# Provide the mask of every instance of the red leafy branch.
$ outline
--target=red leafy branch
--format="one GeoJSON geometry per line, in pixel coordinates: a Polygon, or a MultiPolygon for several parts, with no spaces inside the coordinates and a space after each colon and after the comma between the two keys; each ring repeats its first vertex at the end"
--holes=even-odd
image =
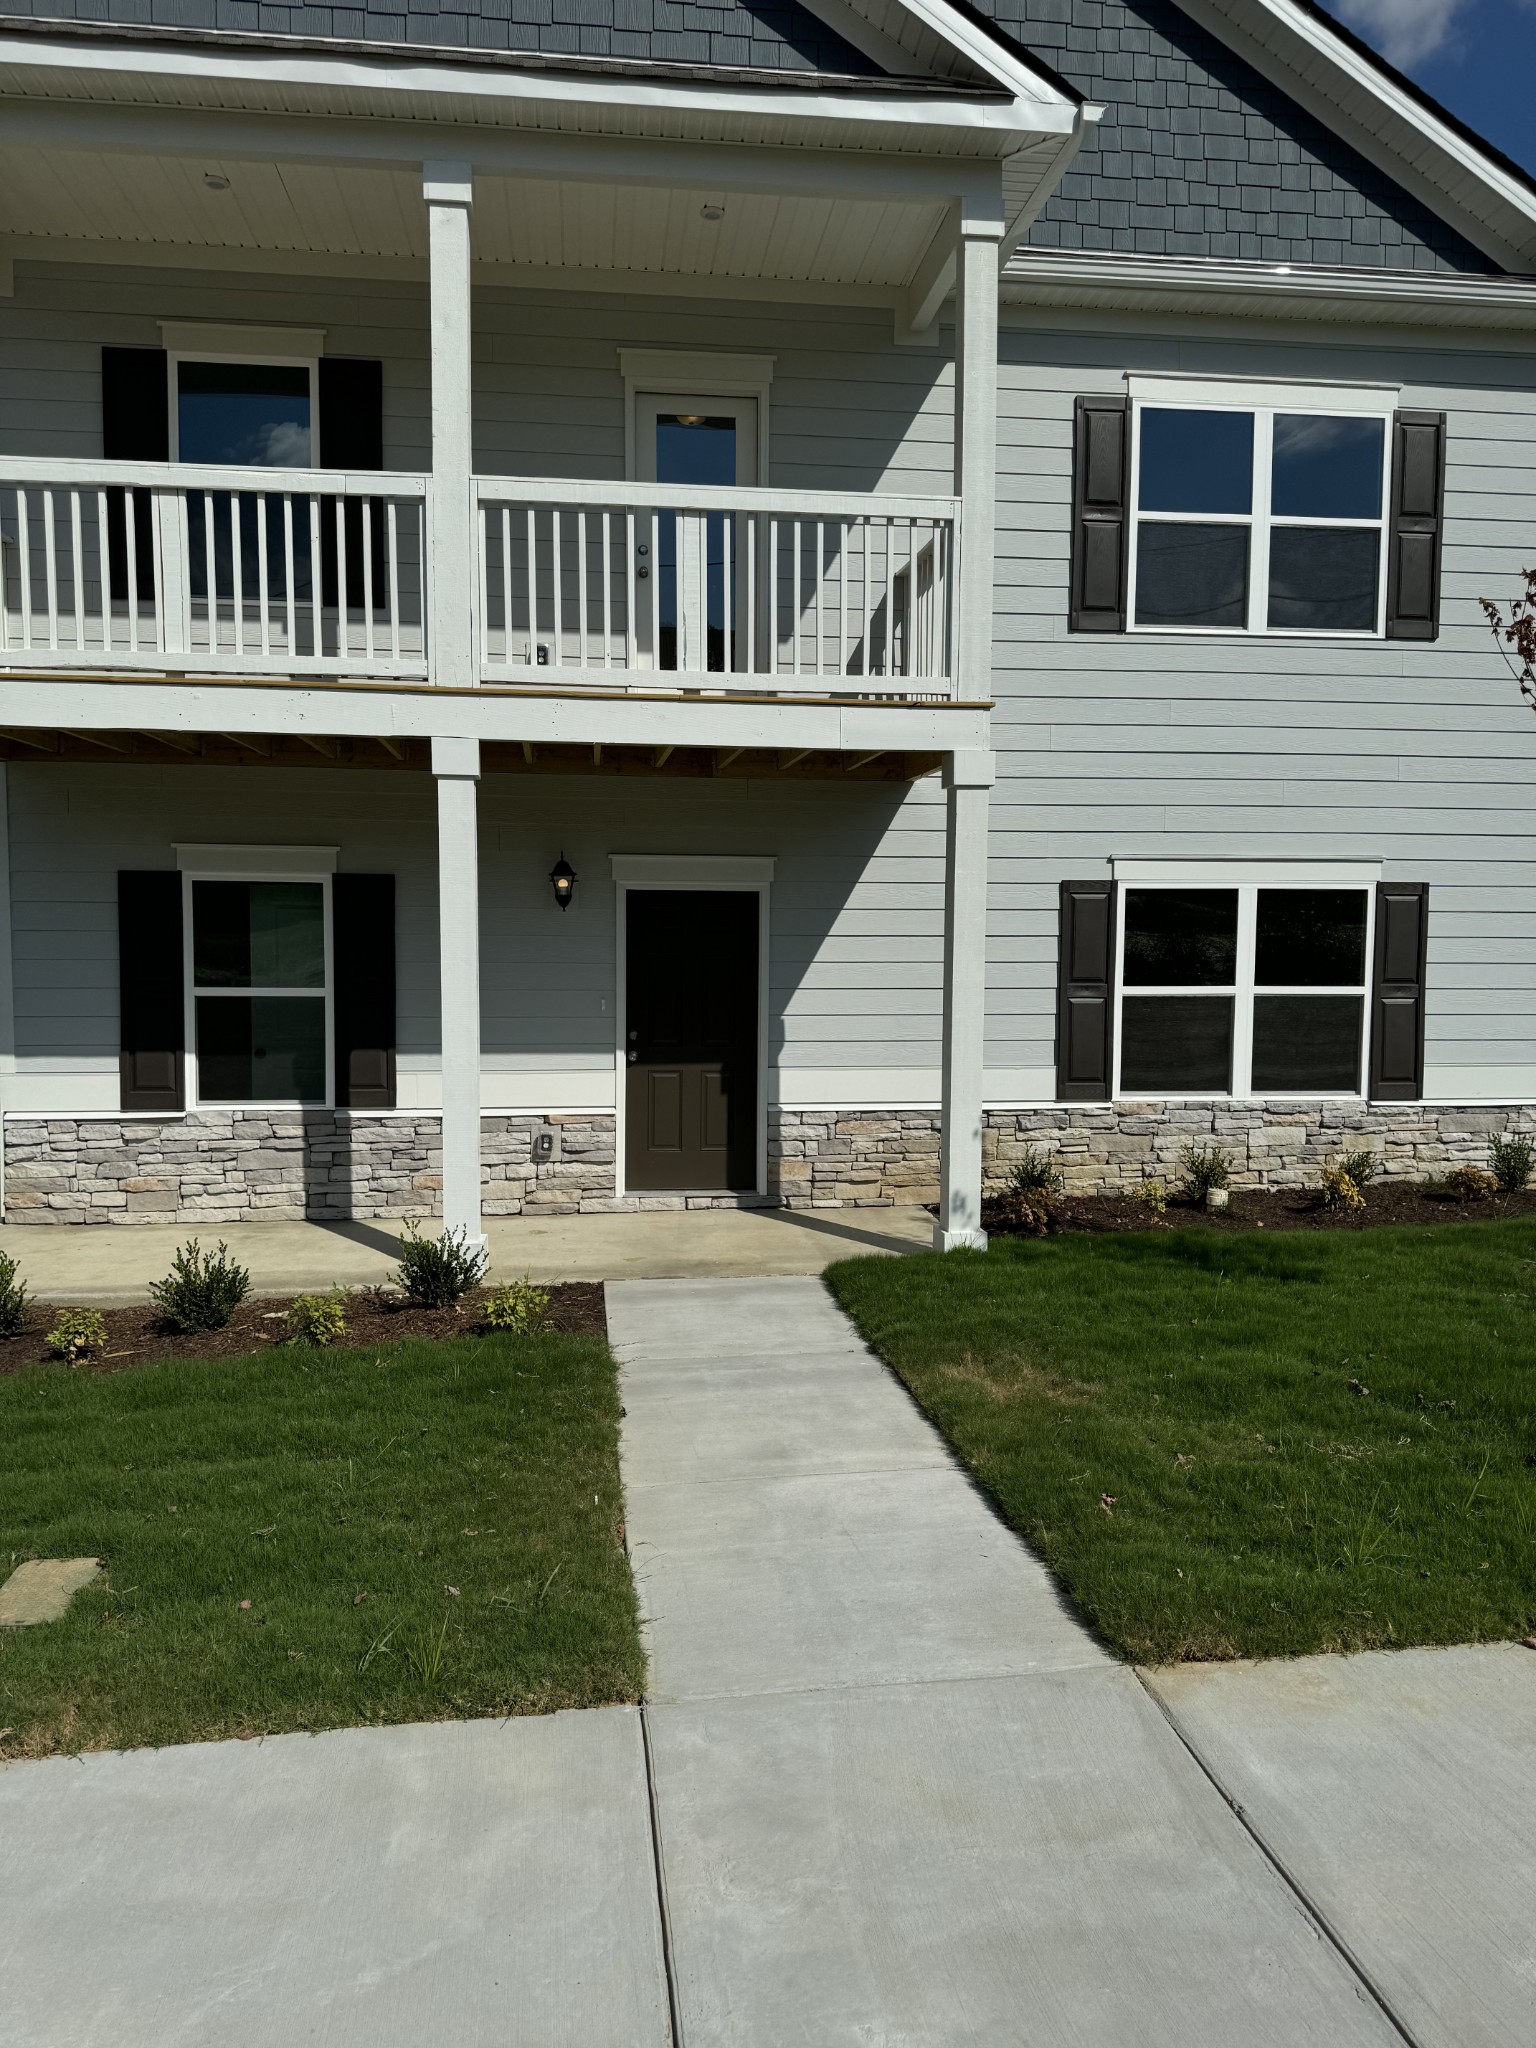
{"type": "Polygon", "coordinates": [[[1536,710],[1536,568],[1522,571],[1526,589],[1505,607],[1486,599],[1479,601],[1506,662],[1519,684],[1522,693],[1536,710]]]}

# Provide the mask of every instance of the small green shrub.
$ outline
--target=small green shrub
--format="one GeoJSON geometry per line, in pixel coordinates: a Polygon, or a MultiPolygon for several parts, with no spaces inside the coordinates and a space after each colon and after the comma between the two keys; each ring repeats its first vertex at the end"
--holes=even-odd
{"type": "Polygon", "coordinates": [[[1379,1156],[1367,1146],[1340,1152],[1334,1162],[1338,1170],[1349,1178],[1361,1193],[1379,1174],[1381,1163],[1379,1156]]]}
{"type": "Polygon", "coordinates": [[[1063,1177],[1053,1164],[1050,1155],[1040,1147],[1028,1146],[1012,1169],[1009,1178],[1009,1189],[1025,1195],[1039,1194],[1048,1195],[1059,1192],[1063,1184],[1063,1177]]]}
{"type": "Polygon", "coordinates": [[[25,1285],[18,1277],[19,1269],[17,1260],[0,1252],[0,1339],[12,1337],[20,1333],[25,1323],[28,1304],[28,1293],[25,1285]]]}
{"type": "Polygon", "coordinates": [[[151,1298],[166,1323],[174,1330],[187,1334],[224,1328],[251,1288],[248,1270],[231,1259],[226,1244],[221,1241],[213,1253],[203,1253],[197,1238],[176,1250],[169,1275],[149,1288],[151,1298]]]}
{"type": "Polygon", "coordinates": [[[1480,1202],[1491,1198],[1498,1190],[1498,1183],[1493,1175],[1476,1166],[1465,1165],[1453,1169],[1440,1179],[1426,1183],[1425,1191],[1459,1203],[1480,1202]]]}
{"type": "Polygon", "coordinates": [[[51,1354],[72,1364],[105,1346],[106,1330],[103,1318],[98,1311],[90,1309],[64,1309],[58,1313],[54,1328],[47,1334],[46,1343],[51,1354]]]}
{"type": "Polygon", "coordinates": [[[1165,1183],[1160,1177],[1153,1177],[1143,1182],[1137,1192],[1137,1199],[1156,1215],[1161,1216],[1167,1211],[1168,1191],[1165,1183]]]}
{"type": "Polygon", "coordinates": [[[530,1335],[542,1328],[550,1305],[550,1295],[525,1278],[495,1288],[483,1303],[483,1318],[488,1328],[530,1335]]]}
{"type": "Polygon", "coordinates": [[[1211,1189],[1228,1188],[1231,1165],[1230,1155],[1218,1145],[1200,1146],[1191,1145],[1184,1147],[1179,1159],[1179,1190],[1188,1199],[1200,1203],[1211,1189]]]}
{"type": "Polygon", "coordinates": [[[408,1299],[417,1306],[427,1308],[450,1306],[482,1281],[489,1257],[484,1248],[469,1248],[462,1227],[446,1230],[436,1238],[423,1237],[415,1224],[408,1224],[399,1241],[398,1280],[408,1299]]]}
{"type": "Polygon", "coordinates": [[[346,1333],[346,1315],[347,1295],[337,1286],[328,1295],[313,1294],[298,1296],[287,1310],[285,1320],[290,1344],[304,1346],[326,1346],[340,1341],[346,1333]]]}
{"type": "Polygon", "coordinates": [[[1520,1191],[1527,1187],[1536,1168],[1536,1148],[1528,1138],[1522,1135],[1494,1137],[1490,1149],[1490,1167],[1500,1190],[1506,1192],[1520,1191]]]}

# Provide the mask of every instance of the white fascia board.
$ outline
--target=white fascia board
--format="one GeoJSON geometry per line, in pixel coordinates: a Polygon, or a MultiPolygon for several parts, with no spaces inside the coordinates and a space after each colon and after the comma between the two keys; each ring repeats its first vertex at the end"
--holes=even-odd
{"type": "MultiPolygon", "coordinates": [[[[953,97],[882,94],[878,89],[781,90],[768,86],[689,85],[671,80],[600,79],[441,64],[391,49],[374,58],[356,55],[155,45],[116,46],[0,33],[0,64],[15,70],[73,73],[102,86],[114,79],[164,78],[201,89],[216,86],[231,113],[239,107],[233,97],[243,85],[267,95],[303,88],[334,95],[338,115],[361,102],[370,113],[399,121],[398,102],[408,95],[427,95],[450,102],[497,101],[526,112],[531,125],[561,106],[579,116],[589,132],[593,112],[644,111],[693,113],[715,123],[734,116],[809,124],[824,122],[917,129],[1039,133],[1069,133],[1077,106],[1020,67],[1009,66],[1030,86],[1009,100],[970,98],[959,85],[953,97]]],[[[464,144],[446,139],[428,151],[417,145],[414,153],[452,157],[464,144]]]]}
{"type": "Polygon", "coordinates": [[[756,698],[718,700],[676,695],[436,687],[206,680],[78,680],[59,674],[29,678],[13,669],[4,679],[7,724],[52,730],[261,732],[336,737],[459,737],[491,742],[769,748],[849,752],[896,751],[926,754],[989,748],[990,706],[974,702],[895,704],[756,698]]]}
{"type": "Polygon", "coordinates": [[[1035,306],[1098,306],[1133,311],[1231,315],[1240,313],[1292,320],[1445,326],[1468,331],[1502,327],[1526,329],[1536,326],[1536,281],[1474,277],[1463,274],[1397,271],[1032,249],[1016,251],[1001,280],[1005,303],[1035,306]]]}
{"type": "MultiPolygon", "coordinates": [[[[954,51],[973,72],[1005,88],[1024,106],[1067,107],[1075,112],[1077,101],[1053,85],[1021,57],[1017,57],[944,0],[896,0],[903,10],[954,51]]],[[[859,11],[857,0],[810,0],[807,4],[833,27],[833,6],[839,22],[845,22],[847,12],[859,11]]],[[[909,51],[870,24],[868,30],[896,52],[909,75],[915,59],[909,51]]],[[[854,40],[845,25],[839,31],[854,40]]]]}
{"type": "Polygon", "coordinates": [[[1180,0],[1187,14],[1287,93],[1495,261],[1512,270],[1536,271],[1536,193],[1333,33],[1326,22],[1288,0],[1180,0]]]}

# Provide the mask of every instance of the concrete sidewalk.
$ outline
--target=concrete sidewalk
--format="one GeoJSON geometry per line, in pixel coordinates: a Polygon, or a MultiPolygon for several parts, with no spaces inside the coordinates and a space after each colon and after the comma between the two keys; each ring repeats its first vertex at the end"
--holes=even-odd
{"type": "Polygon", "coordinates": [[[780,1280],[610,1287],[610,1328],[624,1366],[626,1521],[654,1659],[650,1731],[659,1842],[682,2036],[690,2048],[751,2048],[778,2042],[1064,2048],[1401,2047],[1401,2037],[1233,1814],[1132,1672],[1112,1662],[1062,1604],[1043,1568],[996,1520],[893,1379],[865,1350],[817,1283],[780,1280]]]}
{"type": "MultiPolygon", "coordinates": [[[[538,1282],[738,1275],[813,1275],[842,1257],[932,1249],[933,1218],[919,1207],[836,1211],[704,1210],[486,1218],[493,1280],[529,1275],[538,1282]]],[[[230,1225],[12,1226],[0,1229],[0,1249],[17,1259],[33,1296],[47,1301],[111,1303],[145,1300],[150,1282],[164,1277],[176,1247],[196,1236],[208,1247],[222,1239],[249,1270],[258,1294],[381,1284],[393,1276],[400,1225],[383,1221],[332,1224],[287,1222],[230,1225]]]]}

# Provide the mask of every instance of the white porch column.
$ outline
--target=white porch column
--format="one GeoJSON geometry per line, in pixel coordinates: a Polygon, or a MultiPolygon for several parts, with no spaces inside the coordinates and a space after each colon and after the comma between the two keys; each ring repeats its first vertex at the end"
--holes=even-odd
{"type": "Polygon", "coordinates": [[[964,1246],[984,1249],[988,1240],[981,1226],[983,1076],[986,970],[988,794],[994,778],[994,758],[990,750],[959,750],[945,757],[943,776],[947,797],[940,1199],[934,1237],[936,1249],[946,1251],[964,1246]]]}
{"type": "Polygon", "coordinates": [[[481,1208],[480,1041],[477,789],[480,766],[479,740],[439,736],[432,741],[432,768],[436,779],[438,812],[443,1213],[444,1228],[462,1228],[471,1244],[483,1243],[481,1208]]]}
{"type": "Polygon", "coordinates": [[[432,461],[428,522],[428,598],[429,676],[434,684],[464,687],[478,682],[474,625],[477,549],[472,488],[471,303],[470,211],[473,195],[471,166],[465,163],[431,162],[424,165],[423,190],[429,217],[430,342],[432,461]]]}
{"type": "Polygon", "coordinates": [[[963,218],[957,252],[953,459],[955,496],[961,500],[961,535],[956,623],[957,695],[980,700],[991,696],[997,400],[998,268],[1003,222],[963,218]]]}

